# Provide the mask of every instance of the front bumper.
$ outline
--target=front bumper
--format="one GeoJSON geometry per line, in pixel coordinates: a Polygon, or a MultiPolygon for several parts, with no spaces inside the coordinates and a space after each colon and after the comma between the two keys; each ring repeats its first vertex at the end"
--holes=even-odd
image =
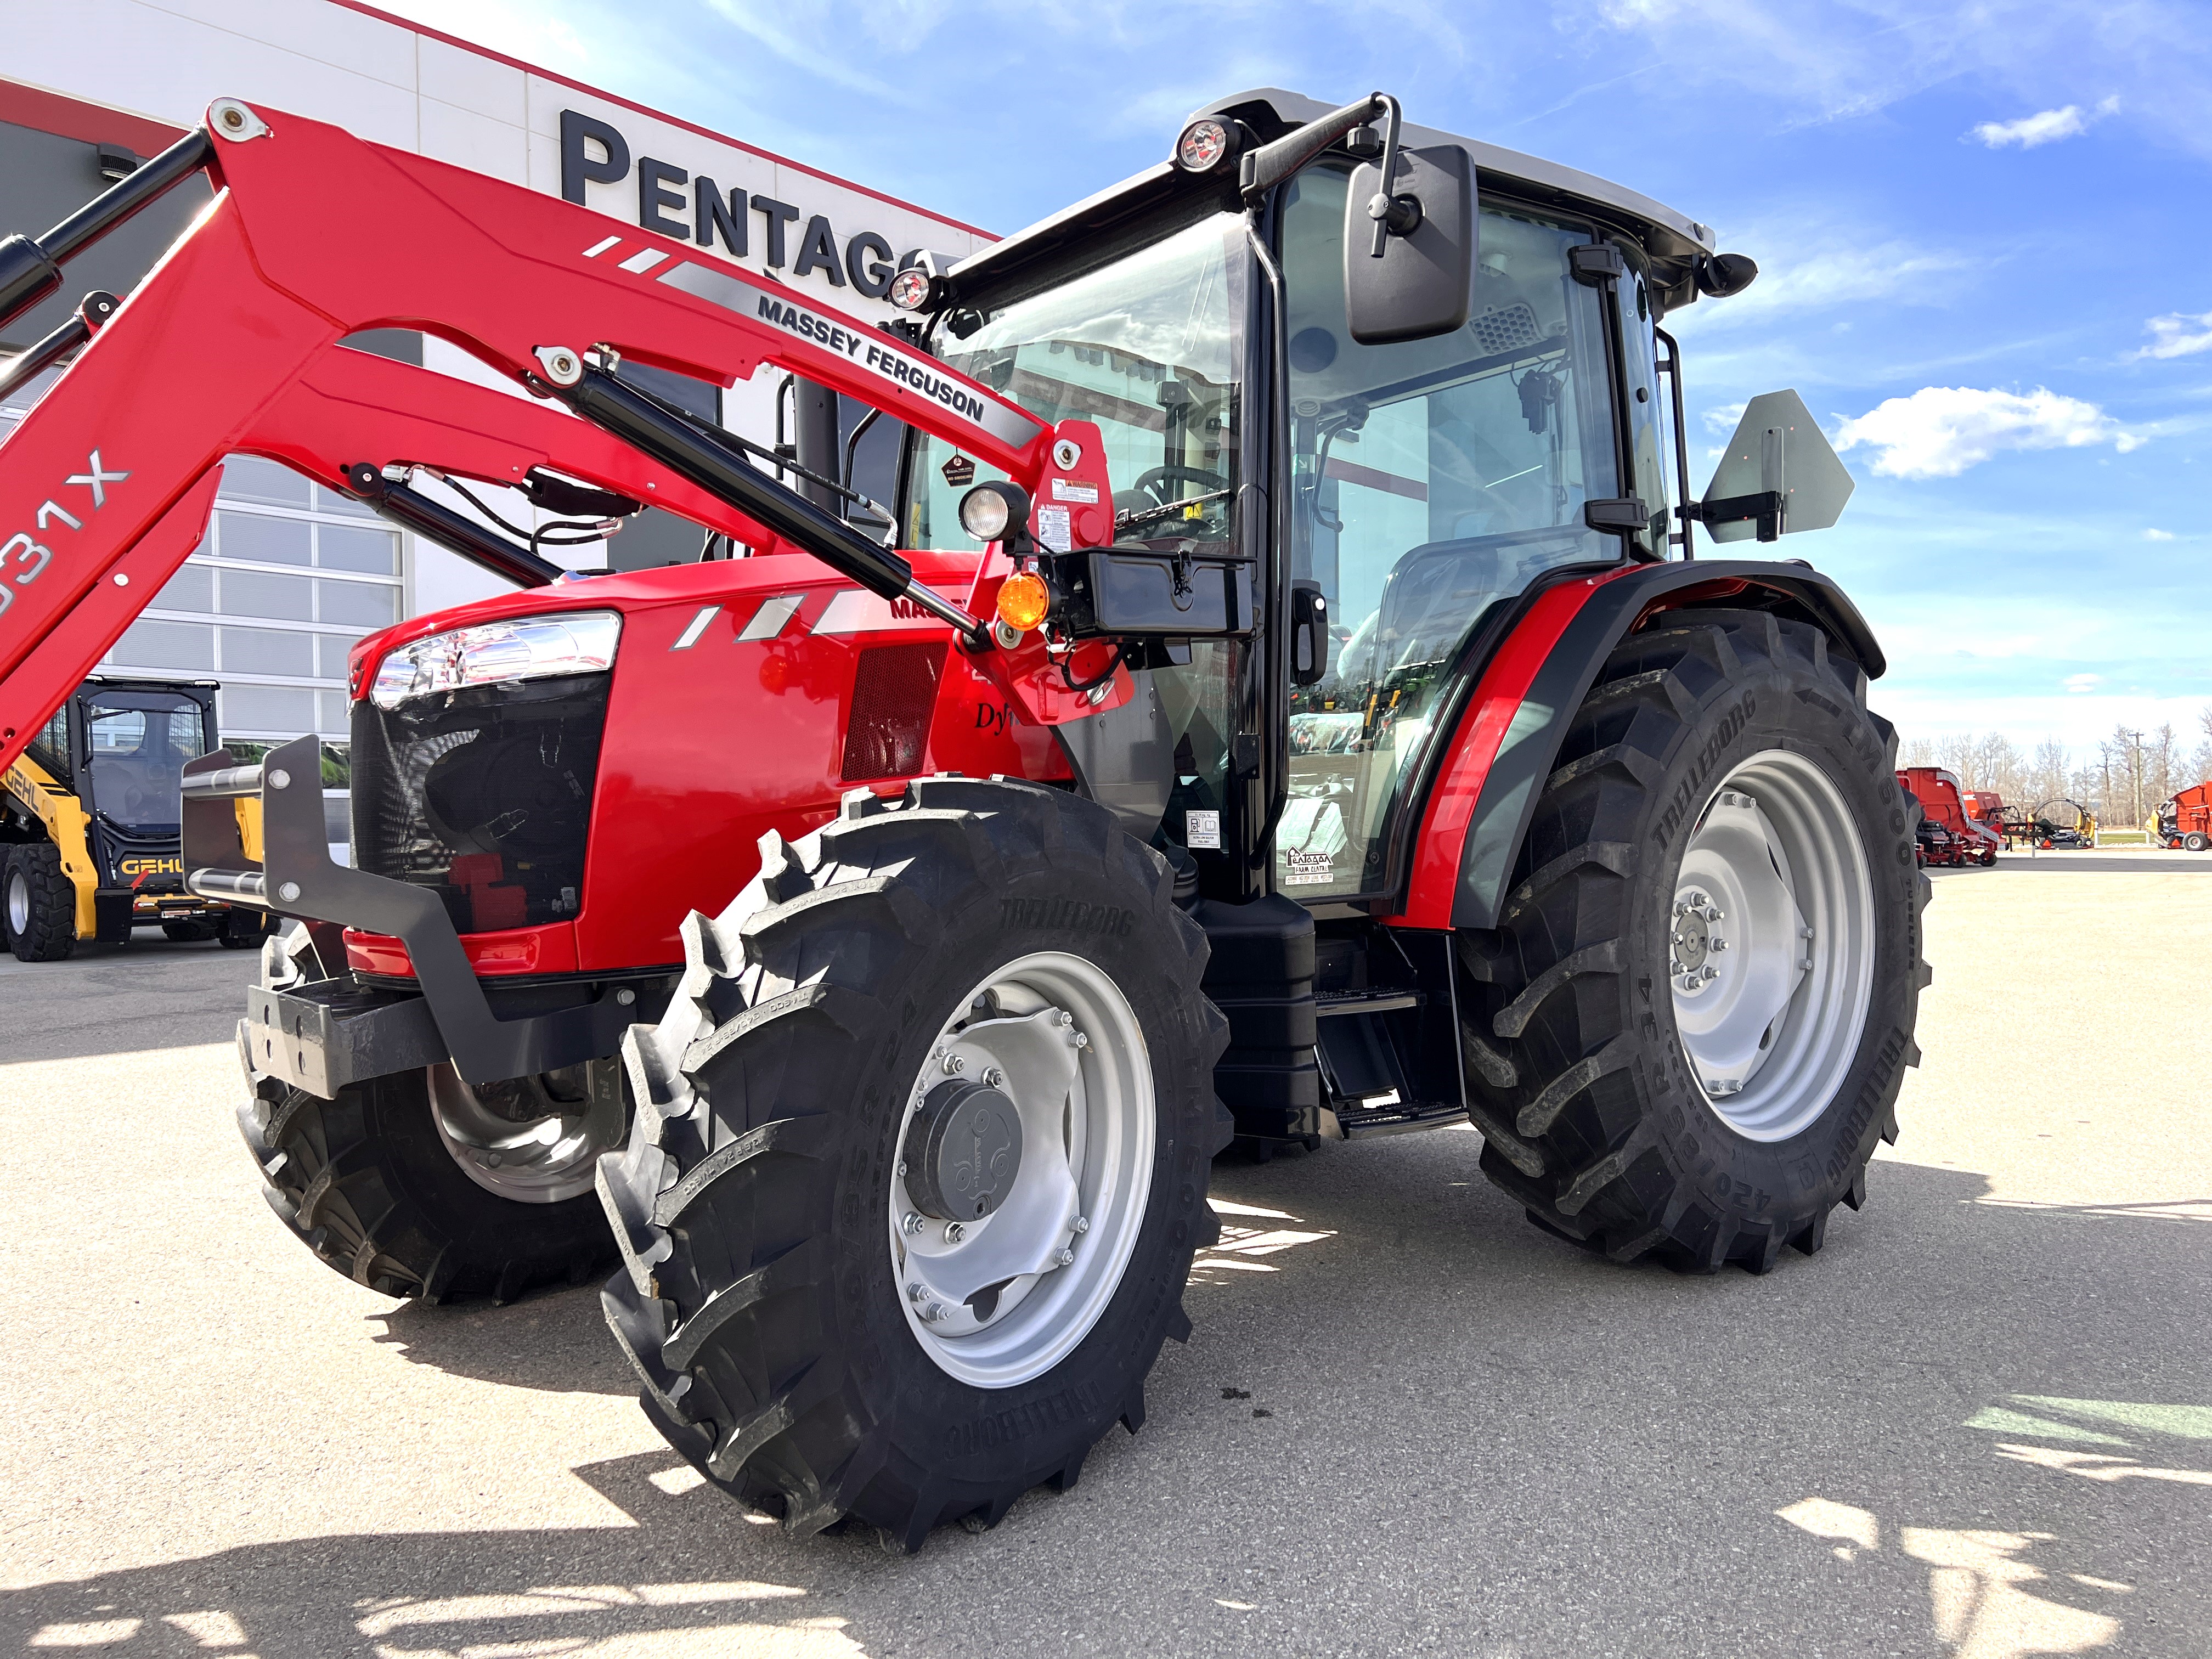
{"type": "Polygon", "coordinates": [[[182,779],[185,886],[203,899],[252,906],[307,922],[328,978],[252,992],[246,1034],[256,1068],[329,1099],[347,1085],[451,1060],[464,1079],[477,1085],[547,1072],[615,1054],[627,1024],[652,1016],[651,1002],[641,1001],[639,981],[576,983],[550,994],[565,1005],[501,1018],[471,968],[445,903],[434,890],[337,865],[330,857],[323,815],[319,744],[310,736],[272,750],[260,767],[240,766],[226,749],[187,763],[182,779]],[[399,938],[415,969],[416,992],[362,986],[346,970],[337,930],[349,927],[399,938]],[[259,836],[237,805],[250,798],[260,803],[259,836]]]}

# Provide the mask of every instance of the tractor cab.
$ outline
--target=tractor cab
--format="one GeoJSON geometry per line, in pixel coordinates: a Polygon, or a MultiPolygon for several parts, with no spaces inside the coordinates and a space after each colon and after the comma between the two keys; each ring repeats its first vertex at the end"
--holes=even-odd
{"type": "MultiPolygon", "coordinates": [[[[1258,576],[1253,617],[1174,639],[1172,615],[1158,618],[1135,715],[1061,733],[1084,783],[1104,798],[1085,739],[1114,729],[1113,766],[1127,775],[1132,748],[1158,775],[1114,794],[1132,831],[1190,851],[1209,896],[1246,900],[1265,891],[1387,915],[1405,902],[1419,817],[1475,679],[1535,592],[1571,570],[1604,573],[1688,551],[1688,518],[1704,515],[1719,539],[1832,523],[1850,483],[1808,419],[1778,434],[1765,411],[1751,411],[1735,446],[1778,504],[1765,523],[1739,499],[1709,514],[1684,499],[1679,389],[1660,384],[1676,356],[1659,322],[1668,309],[1747,285],[1756,269],[1738,256],[1716,255],[1711,230],[1626,189],[1540,160],[1425,128],[1353,126],[1300,161],[1260,210],[1240,179],[1328,109],[1312,100],[1273,89],[1230,96],[1191,118],[1175,158],[915,285],[935,355],[1044,420],[1089,419],[1102,431],[1114,483],[1114,553],[1181,561],[1237,560],[1258,576]],[[1370,210],[1387,148],[1414,226],[1376,230],[1370,210]],[[1447,270],[1442,302],[1386,265],[1447,270]]],[[[901,545],[960,545],[959,501],[994,472],[946,441],[915,432],[902,471],[901,545]]]]}

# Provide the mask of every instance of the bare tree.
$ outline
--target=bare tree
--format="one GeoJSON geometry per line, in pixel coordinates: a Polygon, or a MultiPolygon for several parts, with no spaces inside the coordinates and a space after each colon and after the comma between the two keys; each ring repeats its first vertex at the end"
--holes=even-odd
{"type": "Polygon", "coordinates": [[[2185,784],[2177,775],[2180,768],[2178,733],[2170,721],[2162,723],[2147,739],[2144,748],[2144,810],[2147,817],[2154,816],[2158,808],[2185,784]]]}
{"type": "Polygon", "coordinates": [[[1916,737],[1908,741],[1900,763],[1906,767],[1934,766],[1940,763],[1936,757],[1936,745],[1929,738],[1916,737]]]}
{"type": "Polygon", "coordinates": [[[2189,777],[2183,781],[2182,787],[2200,781],[2212,781],[2212,704],[2207,704],[2200,711],[2199,721],[2202,738],[2193,754],[2189,777]]]}
{"type": "Polygon", "coordinates": [[[2068,787],[2069,756],[2065,746],[2054,738],[2047,737],[2038,744],[2032,761],[2027,793],[2037,798],[2024,804],[2031,807],[2044,801],[2064,795],[2068,787]]]}
{"type": "Polygon", "coordinates": [[[1976,787],[1972,775],[1973,767],[1974,743],[1971,733],[1945,733],[1936,744],[1938,758],[1936,764],[1958,777],[1964,787],[1976,787]]]}

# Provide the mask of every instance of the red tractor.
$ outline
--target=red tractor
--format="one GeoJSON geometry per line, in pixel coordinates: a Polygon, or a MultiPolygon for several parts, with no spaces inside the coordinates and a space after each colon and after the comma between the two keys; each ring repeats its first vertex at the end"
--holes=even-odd
{"type": "Polygon", "coordinates": [[[2212,848],[2212,781],[2181,791],[2160,808],[2158,817],[2158,840],[2166,848],[2200,852],[2212,848]]]}
{"type": "Polygon", "coordinates": [[[1921,861],[1925,864],[1991,866],[2003,842],[2000,831],[1976,817],[1968,808],[1957,777],[1948,770],[1929,767],[1910,767],[1895,773],[1899,787],[1918,802],[1922,809],[1921,861]]]}
{"type": "Polygon", "coordinates": [[[1672,309],[1741,289],[1756,272],[1682,215],[1583,173],[1401,123],[1382,94],[1339,109],[1264,92],[1200,111],[1160,166],[958,264],[923,258],[894,278],[898,323],[865,325],[706,249],[671,238],[280,112],[219,100],[205,125],[44,237],[0,241],[0,316],[52,291],[70,254],[190,173],[213,175],[213,205],[112,316],[89,307],[14,372],[78,356],[0,451],[0,765],[11,757],[198,542],[224,455],[274,459],[508,577],[521,591],[382,631],[351,656],[354,868],[329,858],[313,742],[192,763],[182,787],[188,885],[292,918],[241,1024],[245,1136],[284,1224],[331,1267],[390,1295],[504,1299],[618,1262],[604,1304],[659,1429],[714,1483],[806,1532],[851,1515],[911,1548],[940,1520],[999,1516],[1033,1484],[1069,1485],[1102,1433],[1143,1420],[1143,1384],[1216,1223],[1205,1195],[1214,1154],[1474,1123],[1483,1169],[1538,1225],[1592,1252],[1700,1273],[1819,1250],[1834,1204],[1858,1205],[1914,1047],[1923,894],[1889,726],[1864,706],[1882,653],[1838,586],[1801,561],[1692,559],[1691,520],[1727,542],[1832,523],[1850,483],[1793,392],[1755,399],[1703,501],[1690,501],[1672,309]],[[731,385],[767,366],[869,403],[908,428],[897,500],[876,518],[830,450],[781,458],[685,413],[638,368],[731,385]],[[697,562],[578,579],[471,505],[488,486],[586,537],[653,504],[702,527],[697,562]],[[349,335],[392,326],[437,333],[529,395],[510,396],[348,348],[349,335]],[[377,233],[337,239],[307,204],[337,200],[377,233]]]}

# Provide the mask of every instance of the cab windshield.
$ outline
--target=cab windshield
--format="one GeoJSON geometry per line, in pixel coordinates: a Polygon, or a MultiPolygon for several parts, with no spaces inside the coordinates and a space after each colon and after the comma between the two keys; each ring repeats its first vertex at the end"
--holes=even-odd
{"type": "MultiPolygon", "coordinates": [[[[1180,539],[1227,540],[1238,452],[1240,345],[1245,254],[1242,218],[1225,215],[1206,219],[1059,285],[996,307],[950,313],[935,340],[940,360],[1012,399],[1043,422],[1087,419],[1100,427],[1113,481],[1120,539],[1166,547],[1180,539]]],[[[909,469],[903,544],[919,549],[971,545],[957,520],[957,501],[975,482],[1005,477],[936,439],[918,434],[909,469]]]]}
{"type": "MultiPolygon", "coordinates": [[[[1241,216],[1212,215],[1053,288],[944,319],[934,343],[941,361],[997,390],[1046,422],[1072,418],[1095,422],[1102,434],[1115,490],[1117,544],[1171,550],[1184,542],[1229,542],[1240,467],[1242,342],[1250,255],[1241,216]]],[[[1176,762],[1167,832],[1181,840],[1189,812],[1221,813],[1244,650],[1236,641],[1193,641],[1188,663],[1150,672],[1176,762]]],[[[1006,475],[917,430],[908,456],[902,544],[915,549],[974,547],[957,519],[958,500],[976,483],[1006,475]]]]}
{"type": "Polygon", "coordinates": [[[181,770],[185,763],[207,750],[202,708],[191,698],[164,692],[112,691],[88,699],[85,710],[88,762],[85,793],[98,817],[119,830],[141,836],[173,836],[179,832],[181,770]]]}

